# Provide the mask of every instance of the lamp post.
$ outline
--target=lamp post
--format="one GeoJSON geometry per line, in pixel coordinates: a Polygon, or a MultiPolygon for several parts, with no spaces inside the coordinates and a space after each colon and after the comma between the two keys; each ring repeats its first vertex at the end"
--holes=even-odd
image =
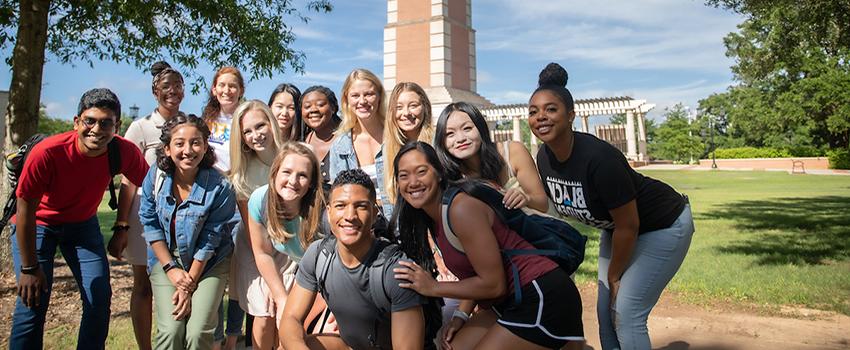
{"type": "Polygon", "coordinates": [[[130,116],[134,121],[137,117],[138,119],[139,107],[135,104],[130,107],[129,108],[130,112],[130,116]]]}
{"type": "Polygon", "coordinates": [[[711,168],[713,169],[717,169],[717,167],[715,155],[714,132],[714,127],[713,122],[714,118],[713,114],[709,114],[708,117],[709,117],[710,137],[711,150],[712,162],[711,168]]]}

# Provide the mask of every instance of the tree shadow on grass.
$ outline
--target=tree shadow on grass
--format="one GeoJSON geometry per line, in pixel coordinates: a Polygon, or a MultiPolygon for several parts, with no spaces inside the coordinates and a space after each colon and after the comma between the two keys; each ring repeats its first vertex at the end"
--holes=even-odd
{"type": "Polygon", "coordinates": [[[719,248],[719,252],[757,256],[757,263],[762,265],[803,264],[822,264],[850,258],[850,197],[832,196],[805,198],[783,198],[760,200],[750,200],[734,202],[717,209],[698,216],[699,219],[722,219],[734,221],[735,228],[742,231],[743,239],[735,241],[728,245],[719,248]]]}

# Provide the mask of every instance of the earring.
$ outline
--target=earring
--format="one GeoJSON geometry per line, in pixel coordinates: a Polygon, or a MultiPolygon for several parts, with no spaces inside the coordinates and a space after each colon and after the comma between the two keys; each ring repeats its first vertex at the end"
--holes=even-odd
{"type": "Polygon", "coordinates": [[[249,153],[253,150],[245,144],[243,143],[241,146],[243,153],[249,153]]]}

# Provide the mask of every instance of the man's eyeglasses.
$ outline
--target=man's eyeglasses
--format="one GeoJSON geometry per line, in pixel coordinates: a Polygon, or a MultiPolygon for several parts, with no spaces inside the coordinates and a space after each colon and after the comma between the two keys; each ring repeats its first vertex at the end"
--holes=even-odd
{"type": "Polygon", "coordinates": [[[116,123],[112,118],[104,119],[100,119],[100,120],[89,117],[82,117],[81,120],[84,126],[88,128],[93,128],[96,124],[100,126],[101,129],[106,130],[110,130],[114,129],[116,123]]]}

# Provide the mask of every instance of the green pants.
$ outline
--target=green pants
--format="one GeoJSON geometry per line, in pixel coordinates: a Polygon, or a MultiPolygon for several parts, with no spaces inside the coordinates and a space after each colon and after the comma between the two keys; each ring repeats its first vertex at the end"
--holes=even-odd
{"type": "Polygon", "coordinates": [[[204,274],[192,296],[190,317],[180,320],[174,320],[172,313],[175,307],[171,301],[176,289],[158,263],[152,268],[150,277],[153,294],[157,331],[154,341],[154,348],[158,350],[211,349],[214,341],[214,331],[217,324],[218,315],[217,311],[221,302],[226,284],[230,266],[229,258],[219,262],[212,270],[204,274]]]}

